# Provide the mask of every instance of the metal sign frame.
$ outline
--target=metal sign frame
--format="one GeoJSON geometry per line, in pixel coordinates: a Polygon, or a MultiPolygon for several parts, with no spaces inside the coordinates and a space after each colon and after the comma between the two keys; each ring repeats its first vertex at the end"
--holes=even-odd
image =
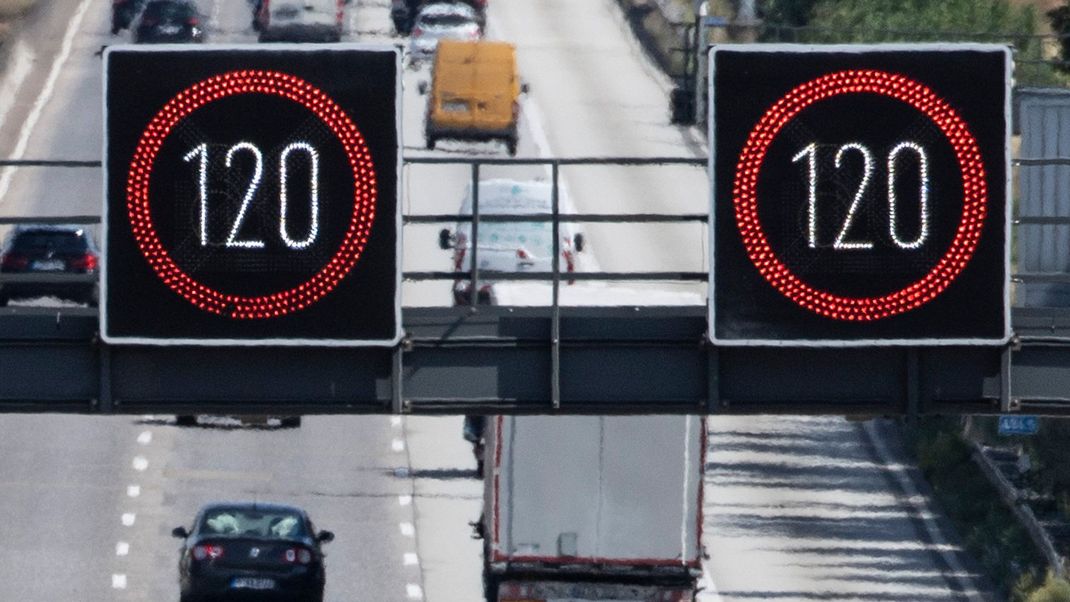
{"type": "Polygon", "coordinates": [[[709,98],[707,106],[707,124],[710,143],[708,174],[710,185],[709,243],[708,336],[711,343],[720,346],[763,347],[875,347],[938,346],[991,346],[1006,345],[1012,337],[1010,299],[1011,270],[1012,182],[1011,167],[1013,56],[1009,47],[997,44],[961,43],[923,43],[919,44],[847,44],[825,45],[795,44],[716,44],[709,47],[707,53],[707,87],[709,98]],[[1002,336],[995,338],[916,338],[810,339],[728,338],[719,337],[716,331],[716,276],[718,265],[716,254],[716,221],[717,187],[715,179],[716,171],[716,90],[714,84],[716,66],[715,55],[719,51],[738,52],[800,54],[825,53],[859,54],[869,52],[959,52],[963,51],[1000,52],[1004,54],[1005,75],[1004,118],[1005,124],[1003,161],[1005,166],[1003,189],[1005,206],[1004,243],[1003,319],[1004,325],[1002,336]]]}
{"type": "Polygon", "coordinates": [[[382,347],[394,347],[403,339],[401,287],[402,283],[403,247],[402,212],[403,160],[403,59],[400,47],[386,44],[343,43],[324,44],[275,43],[252,45],[218,44],[206,45],[172,44],[146,45],[122,45],[108,46],[103,53],[103,95],[102,192],[100,294],[100,333],[103,340],[110,344],[170,346],[178,345],[255,347],[262,346],[382,347]],[[194,54],[240,52],[254,54],[280,51],[299,53],[334,51],[356,51],[390,53],[395,57],[395,88],[394,92],[395,132],[397,142],[394,201],[395,253],[394,334],[391,338],[362,340],[291,338],[163,338],[136,336],[112,336],[108,327],[109,306],[107,293],[109,201],[108,145],[109,135],[108,79],[110,56],[117,53],[137,53],[182,52],[194,54]]]}

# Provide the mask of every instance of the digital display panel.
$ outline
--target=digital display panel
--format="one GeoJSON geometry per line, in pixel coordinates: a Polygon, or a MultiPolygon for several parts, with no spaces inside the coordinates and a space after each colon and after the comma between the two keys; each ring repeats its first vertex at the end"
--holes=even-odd
{"type": "Polygon", "coordinates": [[[714,47],[710,54],[712,172],[710,335],[714,343],[767,345],[996,344],[1009,339],[1007,221],[1009,50],[993,45],[900,46],[791,46],[747,45],[714,47]]]}
{"type": "Polygon", "coordinates": [[[397,185],[399,157],[398,50],[348,45],[317,45],[310,47],[109,48],[105,56],[106,249],[102,291],[102,329],[107,341],[131,343],[393,345],[400,337],[400,220],[397,185]]]}

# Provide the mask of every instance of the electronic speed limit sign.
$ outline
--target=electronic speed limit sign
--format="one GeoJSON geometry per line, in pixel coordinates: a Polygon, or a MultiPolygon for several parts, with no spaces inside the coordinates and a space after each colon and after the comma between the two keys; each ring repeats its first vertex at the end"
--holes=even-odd
{"type": "Polygon", "coordinates": [[[102,278],[102,334],[109,343],[252,345],[392,345],[400,339],[400,212],[398,190],[400,135],[400,57],[398,49],[343,45],[300,46],[109,48],[105,54],[105,257],[102,278]]]}
{"type": "Polygon", "coordinates": [[[1011,54],[1005,46],[961,44],[845,46],[746,45],[715,46],[710,52],[711,225],[710,336],[713,343],[729,345],[856,345],[999,344],[1009,340],[1008,190],[1011,54]]]}

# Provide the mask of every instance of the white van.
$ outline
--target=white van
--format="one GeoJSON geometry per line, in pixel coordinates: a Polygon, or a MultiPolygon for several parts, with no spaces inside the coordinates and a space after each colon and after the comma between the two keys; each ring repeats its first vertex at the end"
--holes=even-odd
{"type": "MultiPolygon", "coordinates": [[[[481,220],[478,230],[478,258],[480,270],[507,272],[552,272],[553,232],[551,221],[505,222],[481,220]]],[[[547,182],[492,179],[479,182],[479,207],[481,215],[517,215],[550,214],[552,210],[552,185],[547,182]]],[[[580,271],[578,254],[584,250],[585,244],[584,236],[572,222],[560,222],[559,266],[563,282],[568,282],[567,273],[580,271]]],[[[461,275],[471,270],[471,222],[459,222],[453,231],[445,229],[440,232],[440,248],[454,250],[454,269],[461,275]]],[[[477,302],[483,304],[495,304],[493,276],[488,276],[486,280],[481,279],[477,302]]],[[[471,296],[471,282],[460,278],[454,286],[454,300],[456,305],[467,305],[471,296]]],[[[461,205],[460,214],[469,216],[472,212],[472,198],[470,186],[461,205]]],[[[561,214],[574,212],[568,199],[559,192],[559,210],[561,214]]]]}
{"type": "Polygon", "coordinates": [[[344,15],[344,0],[261,0],[256,20],[260,42],[337,42],[341,39],[344,15]]]}

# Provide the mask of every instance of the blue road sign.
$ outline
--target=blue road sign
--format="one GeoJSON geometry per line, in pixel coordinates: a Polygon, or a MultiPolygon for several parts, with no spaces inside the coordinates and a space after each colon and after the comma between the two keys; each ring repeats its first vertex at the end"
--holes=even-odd
{"type": "Polygon", "coordinates": [[[1021,415],[1005,415],[999,417],[998,428],[999,435],[1003,436],[1020,435],[1033,435],[1037,433],[1039,425],[1039,420],[1037,416],[1021,415]]]}

